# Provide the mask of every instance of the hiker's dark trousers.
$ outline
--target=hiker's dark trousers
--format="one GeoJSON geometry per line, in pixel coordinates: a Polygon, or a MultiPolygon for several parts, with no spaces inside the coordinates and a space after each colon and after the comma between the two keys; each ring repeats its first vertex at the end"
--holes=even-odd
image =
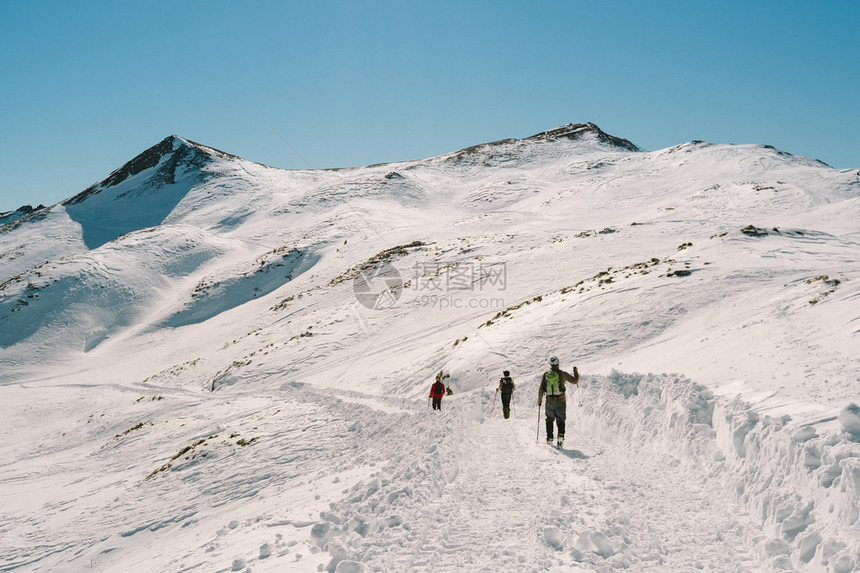
{"type": "Polygon", "coordinates": [[[435,397],[433,398],[432,399],[432,406],[433,410],[441,410],[441,405],[442,397],[435,397]]]}
{"type": "Polygon", "coordinates": [[[512,393],[502,393],[501,398],[503,409],[504,418],[507,419],[510,415],[510,405],[512,393]]]}
{"type": "Polygon", "coordinates": [[[557,424],[559,437],[564,436],[565,432],[566,410],[566,402],[562,401],[545,401],[546,427],[546,434],[548,441],[553,439],[554,422],[557,424]]]}

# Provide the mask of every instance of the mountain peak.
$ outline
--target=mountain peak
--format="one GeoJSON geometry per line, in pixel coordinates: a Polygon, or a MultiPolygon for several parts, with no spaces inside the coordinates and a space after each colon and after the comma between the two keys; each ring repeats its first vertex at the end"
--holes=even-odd
{"type": "Polygon", "coordinates": [[[147,181],[148,186],[154,186],[158,187],[175,182],[177,171],[180,165],[193,169],[201,169],[211,162],[212,157],[204,147],[174,135],[165,138],[157,144],[144,151],[113,172],[106,178],[62,203],[67,206],[79,204],[91,197],[100,193],[107,189],[118,186],[130,178],[140,174],[148,169],[157,168],[147,181]]]}
{"type": "Polygon", "coordinates": [[[178,178],[191,172],[199,172],[216,158],[229,159],[239,159],[238,157],[175,135],[170,135],[138,155],[113,172],[108,177],[62,203],[67,206],[79,204],[92,196],[110,188],[118,186],[130,178],[138,175],[149,169],[158,168],[141,184],[145,187],[158,188],[175,183],[178,178]]]}
{"type": "Polygon", "coordinates": [[[552,141],[562,139],[576,140],[581,138],[586,135],[590,135],[599,141],[617,147],[631,151],[641,151],[640,148],[628,140],[610,135],[603,131],[595,124],[590,122],[584,123],[572,123],[539,133],[525,139],[527,140],[542,141],[552,141]]]}
{"type": "Polygon", "coordinates": [[[623,150],[637,152],[642,150],[629,140],[610,135],[603,131],[595,124],[589,123],[571,123],[545,131],[523,139],[510,138],[472,146],[444,156],[457,162],[472,162],[476,161],[488,167],[487,161],[492,158],[504,158],[508,160],[522,152],[521,142],[535,143],[553,142],[566,139],[573,141],[582,140],[587,143],[597,143],[623,150]]]}
{"type": "Polygon", "coordinates": [[[82,225],[84,241],[88,247],[95,248],[125,233],[160,224],[163,220],[191,189],[211,177],[205,168],[218,159],[235,159],[235,157],[217,150],[174,135],[170,135],[126,163],[103,180],[62,203],[70,217],[82,225]]]}

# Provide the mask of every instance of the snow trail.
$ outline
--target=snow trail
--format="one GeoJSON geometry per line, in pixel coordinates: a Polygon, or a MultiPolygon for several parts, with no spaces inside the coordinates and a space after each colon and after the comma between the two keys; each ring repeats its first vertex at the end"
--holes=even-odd
{"type": "MultiPolygon", "coordinates": [[[[447,414],[428,414],[420,428],[447,432],[444,446],[428,448],[436,474],[403,469],[371,487],[376,504],[364,495],[335,504],[327,517],[335,524],[346,524],[359,516],[366,521],[369,513],[396,514],[392,527],[365,530],[360,538],[342,528],[338,545],[367,571],[595,571],[633,568],[638,571],[684,572],[693,570],[716,571],[757,571],[765,567],[766,556],[758,549],[762,533],[747,517],[739,514],[720,481],[708,475],[705,467],[694,468],[670,456],[655,456],[651,450],[601,442],[599,434],[590,435],[588,429],[572,420],[563,451],[545,444],[542,418],[539,441],[535,439],[536,408],[521,405],[518,414],[507,420],[501,418],[500,406],[483,415],[492,405],[489,391],[482,394],[446,399],[447,414]]],[[[577,404],[568,404],[569,415],[576,415],[577,404]]]]}
{"type": "Polygon", "coordinates": [[[445,487],[438,499],[431,501],[425,513],[417,515],[420,521],[416,529],[423,532],[414,544],[422,558],[418,560],[393,556],[379,560],[384,569],[406,567],[418,571],[485,571],[514,570],[534,561],[539,550],[537,534],[538,514],[549,509],[551,503],[544,493],[538,462],[532,455],[517,460],[524,447],[521,421],[511,419],[472,424],[466,430],[454,453],[460,464],[457,477],[445,487]]]}
{"type": "Polygon", "coordinates": [[[752,544],[761,534],[748,518],[737,514],[732,501],[715,481],[700,471],[691,471],[674,460],[650,456],[647,452],[618,448],[609,448],[581,466],[582,475],[589,480],[590,491],[576,497],[573,503],[582,507],[574,520],[565,520],[573,534],[571,558],[597,566],[605,563],[613,567],[632,567],[639,571],[760,571],[763,557],[757,553],[752,544]]]}

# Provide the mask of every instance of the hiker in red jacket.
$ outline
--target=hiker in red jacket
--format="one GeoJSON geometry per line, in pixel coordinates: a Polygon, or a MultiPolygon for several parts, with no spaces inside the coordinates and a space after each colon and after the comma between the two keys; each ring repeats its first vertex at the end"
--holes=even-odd
{"type": "Polygon", "coordinates": [[[440,372],[436,377],[435,382],[432,384],[429,397],[432,399],[432,406],[433,410],[441,410],[441,405],[442,397],[446,395],[446,387],[442,380],[442,373],[440,372]]]}

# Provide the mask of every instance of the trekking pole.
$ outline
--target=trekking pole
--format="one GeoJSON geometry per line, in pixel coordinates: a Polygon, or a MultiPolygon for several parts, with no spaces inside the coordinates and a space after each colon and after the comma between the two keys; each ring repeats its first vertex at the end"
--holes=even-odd
{"type": "Polygon", "coordinates": [[[539,405],[537,413],[537,424],[536,439],[536,443],[539,443],[540,422],[540,413],[541,405],[539,402],[539,405]]]}
{"type": "Polygon", "coordinates": [[[496,389],[492,408],[491,412],[493,412],[495,409],[495,405],[498,395],[498,389],[496,389]]]}

